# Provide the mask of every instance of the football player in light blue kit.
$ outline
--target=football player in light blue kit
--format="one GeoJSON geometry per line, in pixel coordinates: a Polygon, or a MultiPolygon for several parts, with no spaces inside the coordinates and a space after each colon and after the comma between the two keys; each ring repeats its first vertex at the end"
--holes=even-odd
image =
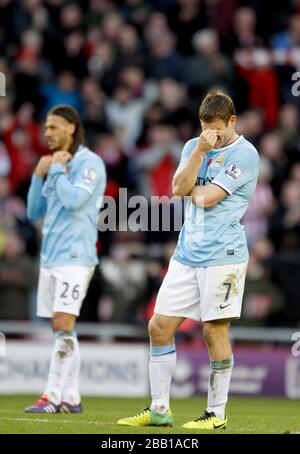
{"type": "Polygon", "coordinates": [[[40,272],[37,301],[37,316],[51,318],[55,341],[47,384],[45,391],[37,403],[25,409],[26,412],[35,413],[82,413],[82,408],[78,385],[80,362],[79,346],[75,330],[75,324],[92,275],[98,260],[96,249],[97,233],[96,220],[98,203],[100,203],[106,187],[106,173],[103,161],[84,145],[84,132],[79,115],[70,105],[60,105],[53,108],[47,115],[45,126],[45,134],[49,148],[54,154],[41,158],[33,174],[28,196],[28,218],[34,220],[44,217],[40,261],[40,272]]]}
{"type": "Polygon", "coordinates": [[[136,416],[119,420],[118,424],[131,426],[146,425],[172,425],[173,419],[169,404],[170,385],[176,362],[176,350],[174,338],[176,332],[186,317],[202,322],[202,332],[209,353],[211,370],[208,385],[208,401],[206,411],[194,421],[187,422],[183,427],[195,430],[208,430],[227,427],[227,419],[225,409],[233,365],[233,358],[229,337],[230,320],[240,317],[248,255],[247,244],[244,229],[240,221],[255,190],[259,169],[259,157],[257,151],[244,137],[237,134],[235,128],[237,120],[234,105],[230,97],[222,92],[211,92],[204,99],[200,107],[199,113],[202,130],[200,137],[190,140],[184,147],[181,161],[173,179],[173,194],[181,197],[190,196],[186,206],[185,219],[174,255],[170,261],[169,268],[159,292],[153,316],[149,324],[149,331],[151,344],[149,370],[152,400],[150,409],[136,416]]]}

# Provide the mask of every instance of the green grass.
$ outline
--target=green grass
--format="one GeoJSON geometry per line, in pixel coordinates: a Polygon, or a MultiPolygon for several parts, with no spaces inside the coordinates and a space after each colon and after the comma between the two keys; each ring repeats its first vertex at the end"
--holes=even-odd
{"type": "MultiPolygon", "coordinates": [[[[0,396],[0,433],[11,434],[126,434],[130,433],[137,434],[185,434],[200,433],[182,429],[182,424],[197,417],[205,408],[205,399],[197,397],[188,399],[172,399],[172,408],[175,418],[175,425],[171,428],[146,427],[134,428],[118,426],[116,422],[119,418],[136,414],[143,410],[146,400],[142,399],[103,398],[97,397],[83,398],[85,412],[81,415],[67,415],[63,414],[47,415],[31,415],[23,412],[24,407],[31,404],[36,398],[32,396],[0,396]]],[[[290,401],[281,399],[243,398],[231,398],[227,407],[229,422],[227,429],[213,432],[215,433],[230,434],[281,434],[288,430],[292,432],[300,432],[300,420],[299,401],[290,401]]]]}

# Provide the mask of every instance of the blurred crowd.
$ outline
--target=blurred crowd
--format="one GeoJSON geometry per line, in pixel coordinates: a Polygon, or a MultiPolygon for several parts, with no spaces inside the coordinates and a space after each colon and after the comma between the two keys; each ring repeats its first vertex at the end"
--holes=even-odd
{"type": "MultiPolygon", "coordinates": [[[[300,326],[300,144],[299,121],[300,97],[293,89],[292,75],[300,70],[300,0],[287,0],[270,3],[257,0],[84,0],[0,0],[0,71],[6,75],[6,96],[0,96],[0,319],[33,319],[41,223],[30,224],[26,218],[26,197],[32,172],[38,159],[48,152],[43,135],[43,124],[46,112],[57,103],[71,104],[80,112],[86,131],[87,145],[105,161],[108,174],[107,194],[119,200],[119,188],[127,187],[128,197],[139,193],[146,197],[171,195],[171,182],[185,141],[199,134],[198,108],[204,94],[211,88],[225,89],[234,99],[239,117],[237,130],[257,147],[261,157],[261,168],[256,192],[243,219],[249,241],[250,257],[245,293],[242,324],[276,326],[300,326]]],[[[144,324],[151,314],[155,298],[176,243],[177,232],[131,232],[117,231],[100,234],[98,245],[102,258],[93,278],[81,316],[81,320],[144,324]]]]}

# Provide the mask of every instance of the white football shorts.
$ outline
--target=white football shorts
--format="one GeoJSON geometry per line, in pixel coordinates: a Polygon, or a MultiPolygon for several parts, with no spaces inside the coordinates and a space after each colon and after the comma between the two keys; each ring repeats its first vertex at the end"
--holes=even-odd
{"type": "Polygon", "coordinates": [[[44,268],[40,268],[37,297],[37,316],[51,318],[55,312],[61,312],[78,316],[80,312],[81,306],[88,289],[89,283],[92,277],[95,267],[73,266],[64,266],[44,268]]]}
{"type": "Polygon", "coordinates": [[[235,264],[205,267],[195,267],[184,265],[171,258],[168,271],[165,277],[158,294],[154,311],[155,313],[168,316],[189,318],[198,321],[210,321],[214,320],[240,317],[247,266],[247,262],[235,264]]]}

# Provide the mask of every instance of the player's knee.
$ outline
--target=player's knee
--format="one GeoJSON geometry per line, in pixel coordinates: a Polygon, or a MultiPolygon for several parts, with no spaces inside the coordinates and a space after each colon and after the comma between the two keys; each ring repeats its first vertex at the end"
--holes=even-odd
{"type": "Polygon", "coordinates": [[[208,347],[214,347],[218,345],[226,345],[229,341],[229,323],[222,323],[208,322],[204,322],[202,330],[203,337],[208,347]]]}
{"type": "Polygon", "coordinates": [[[149,321],[148,326],[148,332],[149,336],[151,339],[156,336],[159,332],[159,327],[157,321],[153,318],[149,321]]]}
{"type": "Polygon", "coordinates": [[[53,332],[62,331],[68,332],[73,330],[74,328],[74,321],[64,314],[55,314],[52,319],[51,325],[52,329],[53,332]]]}
{"type": "Polygon", "coordinates": [[[163,327],[158,318],[152,318],[149,322],[148,327],[148,331],[150,339],[153,344],[160,345],[164,345],[168,340],[168,336],[166,335],[166,331],[163,327]]]}
{"type": "Polygon", "coordinates": [[[212,346],[219,341],[219,331],[218,326],[214,324],[209,322],[205,322],[203,325],[202,330],[202,334],[205,341],[208,346],[212,346]]]}

